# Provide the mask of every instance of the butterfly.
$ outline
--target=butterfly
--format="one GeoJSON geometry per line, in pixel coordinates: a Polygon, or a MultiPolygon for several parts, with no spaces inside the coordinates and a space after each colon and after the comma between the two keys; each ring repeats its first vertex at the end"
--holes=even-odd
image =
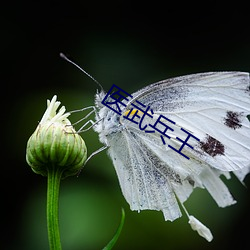
{"type": "MultiPolygon", "coordinates": [[[[95,96],[96,122],[93,128],[99,135],[100,141],[108,148],[108,152],[116,171],[123,195],[129,204],[131,209],[138,211],[148,209],[162,211],[166,220],[173,221],[181,216],[181,211],[179,205],[185,202],[196,187],[205,188],[221,208],[236,203],[220,176],[224,175],[229,179],[232,172],[241,182],[250,170],[250,123],[247,117],[250,112],[250,95],[249,74],[241,72],[209,72],[183,76],[164,80],[145,87],[132,94],[132,98],[126,106],[121,107],[121,116],[103,104],[103,100],[106,94],[103,90],[95,96]],[[137,124],[123,117],[130,112],[140,111],[131,106],[137,102],[152,108],[154,115],[147,115],[144,124],[154,124],[161,115],[174,122],[171,130],[167,131],[171,146],[163,143],[160,133],[147,133],[139,128],[137,124]],[[180,149],[187,134],[180,131],[183,129],[199,140],[191,138],[187,145],[182,148],[182,152],[188,159],[170,148],[180,149]]],[[[205,225],[194,222],[193,226],[201,235],[210,241],[212,237],[205,225]]],[[[187,212],[191,226],[193,219],[187,212]]]]}
{"type": "MultiPolygon", "coordinates": [[[[89,159],[95,154],[106,148],[116,170],[122,192],[131,209],[139,211],[148,209],[162,211],[166,221],[173,221],[182,216],[180,205],[187,215],[192,229],[197,231],[200,235],[209,241],[214,239],[209,229],[193,216],[189,214],[183,203],[187,200],[195,188],[199,187],[208,191],[219,207],[226,207],[236,202],[225,184],[220,177],[224,175],[228,180],[233,173],[243,184],[244,177],[250,172],[250,89],[249,74],[244,72],[215,72],[199,73],[172,78],[154,83],[143,88],[132,94],[126,93],[130,98],[122,97],[128,101],[125,106],[118,91],[107,94],[96,80],[80,68],[86,74],[99,84],[101,91],[97,91],[93,112],[95,112],[95,121],[90,120],[93,128],[99,135],[100,142],[105,146],[90,155],[89,159]],[[119,101],[120,107],[114,100],[119,101]]],[[[65,58],[76,66],[73,62],[65,58]]]]}

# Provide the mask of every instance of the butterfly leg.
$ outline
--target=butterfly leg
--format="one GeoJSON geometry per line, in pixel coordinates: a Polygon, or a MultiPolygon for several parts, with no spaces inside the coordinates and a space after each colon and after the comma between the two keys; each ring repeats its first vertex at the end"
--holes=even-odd
{"type": "Polygon", "coordinates": [[[93,106],[88,106],[90,107],[86,107],[78,110],[71,111],[70,114],[78,112],[82,112],[89,109],[92,109],[90,112],[78,121],[72,125],[75,125],[79,123],[88,118],[91,114],[95,113],[96,115],[96,108],[93,106]]]}
{"type": "Polygon", "coordinates": [[[90,155],[86,160],[84,164],[85,166],[87,162],[95,155],[108,148],[108,146],[102,146],[102,147],[90,154],[90,155]]]}
{"type": "Polygon", "coordinates": [[[92,120],[87,121],[81,128],[80,126],[80,129],[76,132],[79,133],[86,132],[87,131],[97,124],[97,123],[101,121],[101,119],[95,122],[92,120]],[[91,124],[88,128],[84,129],[85,126],[86,128],[86,124],[87,126],[90,122],[91,124]]]}
{"type": "Polygon", "coordinates": [[[108,148],[108,146],[104,146],[95,151],[91,153],[89,157],[88,157],[84,163],[84,164],[77,174],[78,177],[83,168],[90,159],[95,155],[108,148]]]}
{"type": "MultiPolygon", "coordinates": [[[[70,113],[82,112],[89,109],[93,109],[91,111],[82,118],[73,124],[72,125],[74,126],[80,123],[85,120],[89,117],[94,113],[95,115],[97,114],[95,106],[88,106],[90,107],[86,107],[78,110],[71,111],[70,113]]],[[[87,131],[93,127],[97,122],[98,122],[100,121],[95,122],[91,120],[89,120],[81,126],[78,130],[77,133],[79,133],[87,131]],[[83,129],[89,124],[90,124],[91,122],[91,126],[87,127],[89,128],[83,129]]]]}

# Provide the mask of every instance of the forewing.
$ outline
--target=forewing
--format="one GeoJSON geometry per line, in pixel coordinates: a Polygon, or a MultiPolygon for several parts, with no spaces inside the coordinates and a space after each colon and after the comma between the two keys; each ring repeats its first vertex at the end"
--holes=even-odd
{"type": "MultiPolygon", "coordinates": [[[[247,116],[250,112],[250,94],[249,77],[248,73],[238,72],[211,72],[191,75],[170,79],[150,85],[139,91],[132,94],[133,98],[130,104],[139,101],[146,106],[150,106],[154,111],[155,114],[161,114],[175,122],[177,126],[185,129],[201,140],[192,145],[195,147],[192,153],[202,161],[215,168],[224,171],[237,171],[238,174],[243,169],[249,169],[250,163],[250,124],[247,116]]],[[[128,105],[128,110],[133,106],[128,105]]],[[[170,139],[174,140],[174,136],[170,139]]],[[[239,174],[241,178],[243,174],[239,174]]]]}

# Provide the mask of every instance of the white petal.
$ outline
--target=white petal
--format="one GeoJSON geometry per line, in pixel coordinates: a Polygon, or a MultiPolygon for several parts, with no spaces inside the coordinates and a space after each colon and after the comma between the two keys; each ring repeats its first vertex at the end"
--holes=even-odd
{"type": "Polygon", "coordinates": [[[70,115],[70,113],[66,113],[65,114],[66,110],[65,106],[62,106],[57,113],[57,110],[62,102],[56,101],[57,97],[58,96],[54,95],[51,101],[47,100],[47,108],[40,122],[40,124],[43,124],[47,122],[58,122],[67,125],[71,125],[70,121],[66,118],[70,115]]]}
{"type": "Polygon", "coordinates": [[[192,229],[198,232],[199,235],[203,237],[209,242],[213,239],[213,236],[210,230],[198,220],[193,216],[191,216],[193,215],[189,216],[189,223],[192,229]]]}
{"type": "Polygon", "coordinates": [[[40,123],[44,123],[51,119],[51,117],[55,116],[52,114],[56,112],[54,110],[55,106],[57,97],[58,96],[54,95],[51,101],[51,103],[48,99],[47,102],[47,108],[40,122],[40,123]]]}

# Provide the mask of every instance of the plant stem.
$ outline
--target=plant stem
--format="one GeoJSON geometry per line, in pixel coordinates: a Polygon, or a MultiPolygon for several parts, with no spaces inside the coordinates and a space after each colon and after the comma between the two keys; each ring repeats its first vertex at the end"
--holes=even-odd
{"type": "Polygon", "coordinates": [[[59,210],[58,212],[59,204],[59,192],[61,176],[63,171],[58,167],[53,166],[55,167],[49,167],[48,170],[47,194],[47,220],[48,238],[49,242],[50,250],[61,250],[60,234],[59,227],[59,210]]]}

